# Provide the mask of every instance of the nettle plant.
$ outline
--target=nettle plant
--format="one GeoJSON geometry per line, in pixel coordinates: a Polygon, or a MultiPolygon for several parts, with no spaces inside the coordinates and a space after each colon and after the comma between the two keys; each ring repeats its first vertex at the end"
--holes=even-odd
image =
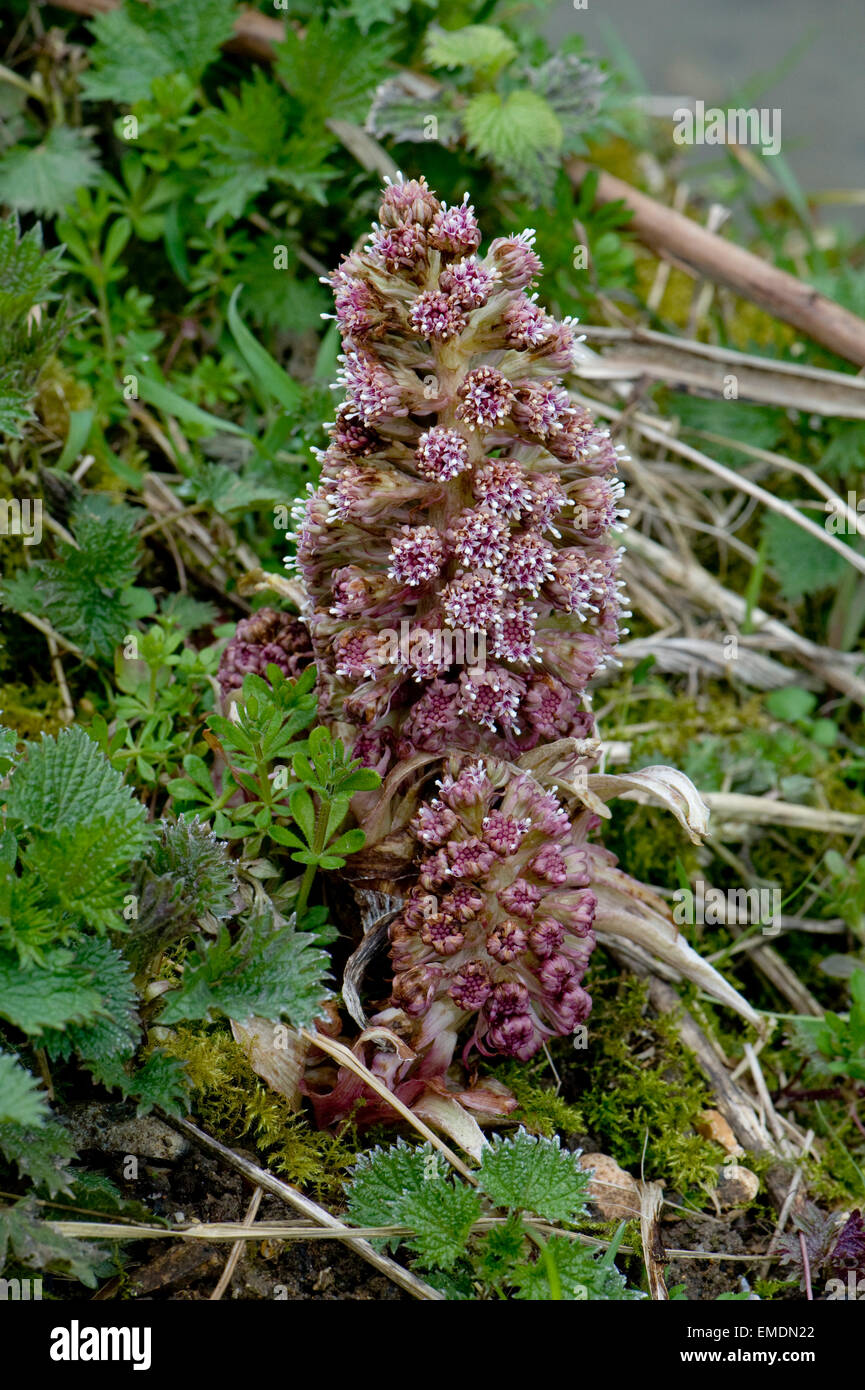
{"type": "MultiPolygon", "coordinates": [[[[599,756],[588,686],[613,655],[624,611],[616,531],[622,515],[617,447],[583,407],[572,403],[561,377],[573,367],[574,325],[545,313],[532,289],[542,270],[531,231],[494,240],[481,256],[481,232],[468,199],[449,208],[421,180],[400,180],[384,189],[378,222],[365,249],[350,253],[331,278],[344,348],[340,384],[345,392],[321,460],[321,481],[298,512],[296,565],[307,595],[305,612],[318,668],[319,713],[360,760],[385,778],[379,794],[354,798],[354,813],[368,840],[353,869],[367,886],[398,888],[404,906],[390,927],[394,992],[373,1023],[391,1030],[402,1046],[376,1053],[371,1065],[411,1104],[429,1087],[440,1089],[464,1029],[464,1051],[528,1059],[552,1036],[570,1034],[587,1019],[592,1002],[581,983],[598,934],[651,951],[755,1022],[753,1010],[676,935],[663,902],[624,875],[594,838],[610,797],[639,788],[671,809],[694,840],[706,829],[706,808],[684,775],[662,767],[619,778],[591,772],[599,756]]],[[[343,1075],[330,1097],[318,1097],[319,1118],[333,1119],[362,1092],[361,1083],[343,1075]]],[[[468,1104],[496,1109],[503,1100],[461,1091],[468,1104]]]]}
{"type": "MultiPolygon", "coordinates": [[[[559,1139],[530,1136],[522,1127],[515,1135],[494,1140],[483,1148],[472,1186],[446,1171],[444,1162],[430,1145],[411,1147],[401,1141],[385,1151],[379,1147],[360,1157],[347,1188],[349,1220],[358,1225],[409,1229],[406,1244],[413,1262],[450,1300],[509,1298],[534,1301],[629,1301],[643,1298],[641,1291],[629,1288],[614,1263],[626,1226],[622,1221],[605,1251],[567,1232],[588,1216],[589,1176],[579,1165],[579,1155],[561,1148],[559,1139]],[[559,1227],[551,1233],[549,1223],[559,1227]]],[[[400,1235],[390,1237],[398,1245],[400,1235]]]]}

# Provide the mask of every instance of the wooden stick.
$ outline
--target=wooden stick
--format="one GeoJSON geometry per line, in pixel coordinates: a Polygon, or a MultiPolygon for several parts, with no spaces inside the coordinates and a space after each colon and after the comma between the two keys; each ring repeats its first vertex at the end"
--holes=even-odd
{"type": "MultiPolygon", "coordinates": [[[[808,285],[743,248],[708,231],[704,227],[608,173],[600,172],[596,197],[601,204],[622,200],[634,214],[627,230],[662,257],[688,272],[727,286],[737,294],[759,305],[773,316],[796,327],[838,355],[861,366],[865,364],[865,322],[808,285]]],[[[593,167],[581,159],[566,160],[566,172],[577,189],[593,167]]]]}
{"type": "Polygon", "coordinates": [[[667,1301],[669,1297],[663,1274],[667,1256],[660,1233],[660,1215],[663,1202],[663,1185],[659,1182],[641,1183],[640,1199],[641,1203],[640,1222],[642,1251],[651,1297],[655,1301],[667,1301]]]}
{"type": "MultiPolygon", "coordinates": [[[[219,1301],[230,1284],[233,1274],[244,1248],[243,1240],[237,1240],[232,1246],[229,1256],[220,1278],[209,1298],[213,1301],[219,1301]]],[[[244,1227],[252,1228],[263,1196],[263,1191],[262,1187],[256,1187],[243,1223],[244,1227]]]]}

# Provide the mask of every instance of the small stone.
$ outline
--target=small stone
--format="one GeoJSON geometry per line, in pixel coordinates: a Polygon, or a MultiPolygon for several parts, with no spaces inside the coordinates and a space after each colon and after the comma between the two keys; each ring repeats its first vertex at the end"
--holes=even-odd
{"type": "Polygon", "coordinates": [[[704,1109],[694,1122],[694,1127],[700,1135],[719,1144],[729,1154],[739,1157],[743,1156],[745,1151],[738,1143],[730,1125],[721,1113],[714,1109],[704,1109]]]}
{"type": "Polygon", "coordinates": [[[606,1220],[628,1220],[639,1216],[641,1207],[639,1190],[635,1181],[612,1157],[599,1153],[583,1153],[578,1160],[581,1170],[592,1173],[588,1195],[600,1218],[606,1220]]]}
{"type": "Polygon", "coordinates": [[[759,1178],[750,1170],[736,1163],[729,1163],[719,1170],[719,1182],[714,1194],[721,1209],[728,1209],[746,1206],[756,1198],[759,1190],[759,1178]]]}
{"type": "Polygon", "coordinates": [[[130,1154],[152,1159],[173,1161],[182,1156],[189,1148],[188,1141],[169,1126],[154,1116],[147,1116],[112,1125],[104,1134],[101,1145],[105,1150],[130,1154]]]}

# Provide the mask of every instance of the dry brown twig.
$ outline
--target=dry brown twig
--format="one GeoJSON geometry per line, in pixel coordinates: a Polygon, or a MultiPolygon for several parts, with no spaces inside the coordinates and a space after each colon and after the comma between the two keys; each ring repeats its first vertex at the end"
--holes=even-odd
{"type": "MultiPolygon", "coordinates": [[[[599,173],[596,197],[601,204],[622,200],[634,215],[628,230],[656,253],[679,268],[732,289],[737,294],[759,305],[773,316],[796,327],[838,355],[860,366],[865,365],[865,322],[793,276],[739,246],[707,231],[704,227],[606,172],[599,173]]],[[[584,160],[570,159],[565,166],[573,184],[578,189],[591,168],[584,160]]]]}

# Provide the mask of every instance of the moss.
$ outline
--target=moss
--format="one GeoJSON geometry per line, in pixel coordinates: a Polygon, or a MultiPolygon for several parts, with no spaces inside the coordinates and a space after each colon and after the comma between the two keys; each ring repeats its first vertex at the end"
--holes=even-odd
{"type": "Polygon", "coordinates": [[[715,1102],[693,1056],[682,1046],[673,1017],[651,1015],[643,982],[630,978],[593,980],[594,1007],[585,1066],[581,1071],[573,1060],[566,1068],[569,1088],[591,1134],[603,1149],[628,1169],[643,1170],[701,1205],[717,1180],[717,1170],[724,1156],[720,1147],[696,1134],[693,1123],[701,1111],[715,1102]]]}
{"type": "Polygon", "coordinates": [[[23,738],[38,739],[41,734],[55,734],[65,725],[60,716],[62,707],[60,696],[56,686],[45,682],[37,681],[31,685],[11,683],[0,686],[0,721],[5,727],[13,729],[23,738]]]}
{"type": "Polygon", "coordinates": [[[585,1131],[585,1120],[580,1109],[570,1104],[559,1095],[550,1084],[543,1084],[538,1078],[547,1066],[546,1059],[528,1066],[524,1063],[508,1062],[496,1068],[495,1076],[508,1087],[520,1104],[511,1117],[532,1133],[550,1137],[557,1133],[565,1136],[585,1131]]]}
{"type": "Polygon", "coordinates": [[[313,1130],[304,1117],[293,1109],[288,1099],[267,1087],[251,1068],[243,1051],[221,1027],[211,1029],[182,1026],[161,1045],[167,1053],[185,1062],[192,1089],[196,1113],[205,1129],[227,1144],[251,1140],[263,1165],[322,1201],[342,1199],[342,1176],[357,1157],[347,1133],[335,1136],[313,1130]]]}

